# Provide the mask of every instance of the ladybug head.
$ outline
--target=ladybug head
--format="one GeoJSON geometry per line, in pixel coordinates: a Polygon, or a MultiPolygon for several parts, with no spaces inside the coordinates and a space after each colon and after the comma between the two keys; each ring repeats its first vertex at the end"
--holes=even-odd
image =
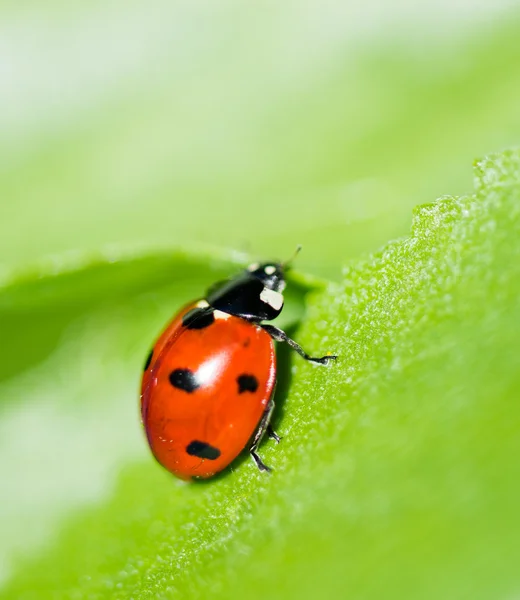
{"type": "Polygon", "coordinates": [[[212,287],[208,292],[206,300],[213,309],[217,310],[255,322],[274,319],[281,313],[284,304],[283,291],[286,285],[285,278],[285,273],[289,267],[289,261],[283,262],[254,263],[235,277],[212,287]]]}
{"type": "Polygon", "coordinates": [[[284,272],[284,265],[281,263],[269,262],[260,264],[256,263],[251,264],[247,269],[250,275],[260,280],[265,288],[278,292],[283,292],[286,286],[284,272]]]}

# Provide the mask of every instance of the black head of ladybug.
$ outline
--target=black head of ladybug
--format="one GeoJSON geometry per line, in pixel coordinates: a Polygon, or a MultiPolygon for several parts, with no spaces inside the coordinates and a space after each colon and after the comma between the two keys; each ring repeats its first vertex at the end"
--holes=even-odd
{"type": "Polygon", "coordinates": [[[271,262],[262,264],[256,263],[251,264],[246,270],[254,277],[260,280],[265,287],[276,292],[283,292],[286,286],[284,274],[284,265],[281,263],[275,263],[271,262]]]}
{"type": "Polygon", "coordinates": [[[228,281],[218,284],[209,291],[206,299],[210,306],[218,310],[256,322],[273,319],[279,315],[283,308],[284,301],[282,293],[285,287],[284,269],[285,265],[281,263],[271,262],[262,264],[256,263],[250,265],[247,269],[228,281]]]}

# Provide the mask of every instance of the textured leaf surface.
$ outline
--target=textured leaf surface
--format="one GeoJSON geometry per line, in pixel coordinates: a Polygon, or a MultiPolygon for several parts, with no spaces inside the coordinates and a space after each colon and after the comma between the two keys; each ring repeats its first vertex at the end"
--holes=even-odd
{"type": "MultiPolygon", "coordinates": [[[[517,590],[520,524],[517,513],[520,410],[517,406],[520,366],[516,337],[520,321],[520,155],[512,151],[478,163],[475,195],[446,199],[416,209],[410,237],[387,245],[379,254],[345,269],[343,282],[312,293],[299,339],[311,352],[337,351],[341,358],[332,368],[313,367],[291,356],[292,370],[284,375],[275,424],[284,439],[278,448],[265,441],[262,455],[276,469],[271,478],[256,472],[250,461],[240,462],[217,480],[192,486],[175,481],[150,460],[137,426],[132,400],[149,333],[166,317],[165,297],[195,294],[193,288],[231,267],[223,262],[209,270],[189,264],[194,279],[179,290],[154,286],[141,293],[135,281],[148,281],[149,268],[127,270],[116,265],[108,300],[92,300],[69,316],[57,309],[63,326],[57,349],[31,371],[6,379],[1,397],[18,399],[19,406],[3,408],[1,444],[16,458],[15,466],[3,463],[2,481],[9,481],[9,469],[24,467],[33,492],[33,507],[23,506],[24,487],[11,487],[10,518],[4,518],[3,531],[23,515],[27,529],[41,538],[41,553],[33,559],[13,559],[18,572],[3,591],[6,598],[55,598],[286,597],[314,598],[318,595],[346,594],[361,598],[400,597],[509,597],[517,590]],[[47,480],[53,468],[63,481],[54,488],[47,480]],[[115,487],[107,493],[106,482],[119,472],[115,487]]],[[[82,297],[93,270],[87,268],[74,274],[82,297]]],[[[15,331],[28,344],[33,336],[21,317],[15,331]]],[[[45,278],[30,294],[42,298],[52,283],[45,278]]],[[[2,301],[2,315],[15,322],[7,300],[2,301]]],[[[16,292],[6,287],[3,298],[16,292]]],[[[42,311],[54,311],[52,301],[42,311]]]]}

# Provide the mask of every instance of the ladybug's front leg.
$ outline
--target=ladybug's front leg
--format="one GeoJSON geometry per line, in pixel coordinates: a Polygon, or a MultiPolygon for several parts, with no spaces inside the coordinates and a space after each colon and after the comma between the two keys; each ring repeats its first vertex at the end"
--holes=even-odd
{"type": "Polygon", "coordinates": [[[270,425],[270,421],[275,405],[272,399],[268,403],[264,412],[257,430],[254,436],[249,450],[252,458],[260,471],[265,472],[271,472],[271,470],[262,460],[258,455],[256,451],[265,433],[266,433],[278,443],[280,440],[279,436],[275,433],[270,425]]]}
{"type": "Polygon", "coordinates": [[[261,327],[276,341],[281,342],[285,342],[301,356],[306,360],[319,364],[327,365],[330,360],[334,360],[338,357],[335,355],[328,355],[321,357],[312,357],[305,352],[299,344],[287,336],[287,334],[282,330],[270,324],[262,324],[261,327]]]}

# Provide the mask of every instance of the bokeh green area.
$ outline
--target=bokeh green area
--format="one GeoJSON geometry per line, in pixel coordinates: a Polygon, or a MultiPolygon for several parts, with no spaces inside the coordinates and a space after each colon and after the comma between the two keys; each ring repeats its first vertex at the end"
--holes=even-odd
{"type": "Polygon", "coordinates": [[[229,0],[217,2],[92,3],[64,8],[52,2],[5,6],[1,15],[5,62],[1,94],[0,179],[1,218],[0,253],[4,265],[20,265],[46,254],[72,249],[96,250],[105,243],[207,243],[248,250],[254,255],[287,255],[298,242],[306,246],[299,265],[306,270],[339,277],[339,264],[408,231],[410,208],[446,193],[462,193],[471,188],[470,162],[478,156],[516,144],[520,136],[519,15],[505,3],[402,2],[294,2],[252,6],[229,0]]]}
{"type": "Polygon", "coordinates": [[[472,160],[520,142],[520,11],[507,3],[393,2],[374,0],[365,3],[111,2],[62,6],[58,3],[3,3],[0,9],[0,133],[0,597],[17,599],[94,598],[314,598],[321,595],[358,598],[514,598],[518,593],[518,409],[518,369],[519,157],[514,151],[478,165],[477,195],[443,200],[415,211],[412,235],[404,241],[386,242],[409,234],[413,208],[445,194],[473,193],[472,160]],[[200,295],[208,284],[232,272],[250,256],[287,257],[299,242],[305,246],[291,283],[283,323],[312,352],[338,351],[339,364],[327,369],[314,368],[280,351],[281,372],[275,425],[284,438],[279,448],[266,441],[261,454],[276,469],[270,478],[257,474],[249,460],[239,460],[224,476],[198,486],[176,482],[151,460],[138,423],[136,398],[142,364],[154,336],[182,302],[200,295]]]}

